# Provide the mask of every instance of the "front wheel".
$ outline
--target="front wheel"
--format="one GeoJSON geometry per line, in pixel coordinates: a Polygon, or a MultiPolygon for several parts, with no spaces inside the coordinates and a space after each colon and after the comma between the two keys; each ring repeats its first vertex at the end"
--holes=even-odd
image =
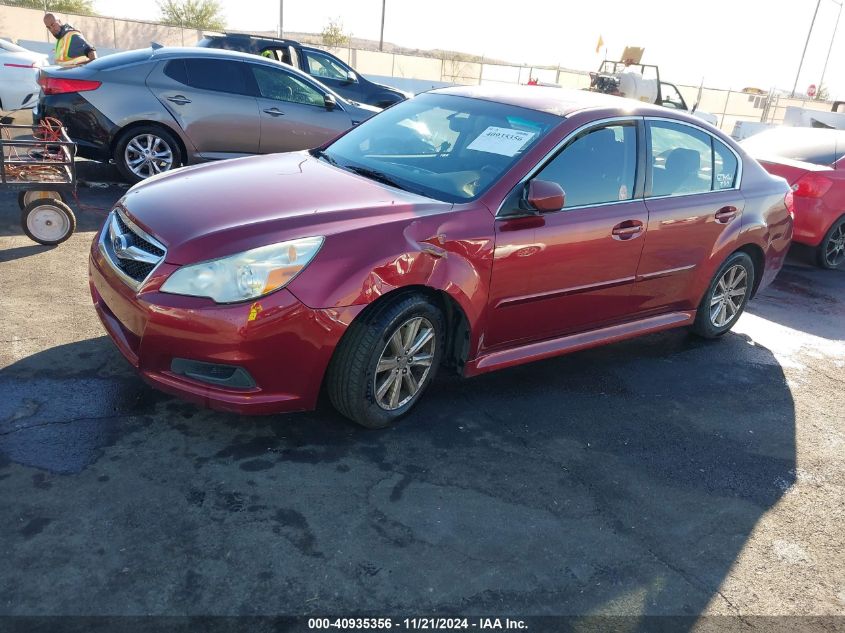
{"type": "Polygon", "coordinates": [[[695,320],[691,329],[696,334],[705,338],[715,338],[724,334],[732,328],[743,311],[754,287],[755,277],[754,265],[750,257],[745,252],[736,252],[729,256],[716,273],[698,308],[695,320]]]}
{"type": "Polygon", "coordinates": [[[836,269],[841,267],[845,261],[845,216],[842,216],[832,225],[817,249],[816,254],[817,263],[821,268],[830,269],[836,269]]]}
{"type": "Polygon", "coordinates": [[[414,294],[402,296],[377,306],[361,320],[353,322],[336,349],[328,370],[327,379],[328,395],[333,405],[342,415],[368,428],[383,428],[406,414],[418,401],[435,376],[442,354],[444,335],[444,319],[441,311],[423,296],[414,294]]]}
{"type": "Polygon", "coordinates": [[[155,175],[169,171],[181,165],[182,158],[178,143],[172,134],[163,128],[156,126],[144,126],[129,130],[120,137],[116,145],[113,157],[116,165],[125,178],[133,184],[155,175]]]}
{"type": "Polygon", "coordinates": [[[22,211],[22,224],[26,235],[36,242],[45,245],[57,245],[68,239],[74,232],[76,225],[76,219],[71,209],[60,200],[49,198],[35,198],[25,205],[22,211]]]}

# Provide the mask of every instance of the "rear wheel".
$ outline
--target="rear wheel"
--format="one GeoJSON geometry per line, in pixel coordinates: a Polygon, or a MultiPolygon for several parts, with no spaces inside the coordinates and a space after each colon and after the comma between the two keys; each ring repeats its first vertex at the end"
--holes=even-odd
{"type": "Polygon", "coordinates": [[[826,269],[836,269],[841,267],[845,261],[845,216],[842,216],[832,225],[819,246],[816,251],[816,261],[819,266],[826,269]]]}
{"type": "Polygon", "coordinates": [[[755,275],[754,265],[749,255],[743,252],[736,252],[729,256],[716,273],[698,308],[695,321],[691,329],[696,334],[705,338],[715,338],[724,334],[732,328],[743,311],[754,287],[755,275]]]}
{"type": "Polygon", "coordinates": [[[383,428],[409,412],[433,380],[440,362],[444,338],[444,319],[441,311],[423,296],[415,294],[401,296],[376,307],[360,321],[354,321],[336,349],[327,373],[327,386],[329,398],[334,406],[342,415],[368,428],[383,428]]]}
{"type": "Polygon", "coordinates": [[[169,171],[181,165],[182,158],[179,145],[172,133],[159,126],[145,126],[130,129],[120,137],[115,147],[113,158],[118,168],[128,181],[135,183],[155,175],[169,171]]]}
{"type": "Polygon", "coordinates": [[[65,204],[59,200],[49,199],[34,199],[27,204],[22,211],[22,224],[26,235],[36,242],[45,245],[54,245],[64,242],[73,234],[76,226],[76,219],[71,209],[65,204]]]}

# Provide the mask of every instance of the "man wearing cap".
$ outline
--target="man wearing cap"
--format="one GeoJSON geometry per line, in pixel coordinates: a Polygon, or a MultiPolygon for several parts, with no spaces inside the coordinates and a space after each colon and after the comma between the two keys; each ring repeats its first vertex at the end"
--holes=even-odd
{"type": "Polygon", "coordinates": [[[54,59],[55,63],[61,66],[74,66],[86,63],[97,58],[96,49],[88,43],[80,32],[68,24],[62,24],[53,14],[49,13],[44,16],[44,23],[47,28],[57,40],[54,59]]]}

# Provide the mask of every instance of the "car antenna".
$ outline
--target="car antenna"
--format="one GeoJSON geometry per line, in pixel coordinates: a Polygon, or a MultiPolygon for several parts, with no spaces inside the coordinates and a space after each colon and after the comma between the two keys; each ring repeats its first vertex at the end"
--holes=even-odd
{"type": "Polygon", "coordinates": [[[695,113],[700,103],[702,95],[703,90],[704,76],[702,78],[697,96],[696,102],[692,108],[690,113],[695,113]]]}
{"type": "Polygon", "coordinates": [[[153,50],[157,50],[162,48],[165,46],[155,41],[150,41],[150,45],[153,50]]]}

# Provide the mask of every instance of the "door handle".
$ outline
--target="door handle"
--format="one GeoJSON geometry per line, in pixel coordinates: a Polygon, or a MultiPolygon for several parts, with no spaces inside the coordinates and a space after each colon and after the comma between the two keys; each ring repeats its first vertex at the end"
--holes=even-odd
{"type": "Polygon", "coordinates": [[[167,97],[167,100],[179,105],[184,105],[192,102],[191,100],[181,95],[177,95],[172,97],[167,97]]]}
{"type": "Polygon", "coordinates": [[[644,227],[642,222],[638,220],[626,220],[613,227],[612,232],[613,239],[620,240],[630,240],[642,234],[644,227]]]}
{"type": "Polygon", "coordinates": [[[264,109],[263,112],[275,117],[284,115],[284,112],[280,111],[278,108],[274,107],[269,109],[264,109]]]}
{"type": "Polygon", "coordinates": [[[732,206],[725,206],[718,210],[715,214],[715,218],[717,222],[723,224],[727,224],[736,217],[738,211],[736,207],[732,206]]]}

